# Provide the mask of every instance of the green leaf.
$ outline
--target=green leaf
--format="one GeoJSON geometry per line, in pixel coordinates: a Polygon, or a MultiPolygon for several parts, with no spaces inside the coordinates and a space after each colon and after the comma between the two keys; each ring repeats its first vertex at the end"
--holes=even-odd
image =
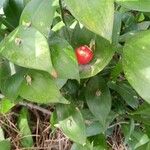
{"type": "Polygon", "coordinates": [[[73,47],[75,48],[82,45],[89,45],[91,40],[95,40],[95,50],[93,49],[94,54],[94,58],[93,59],[89,64],[85,65],[80,65],[79,68],[80,78],[87,78],[95,75],[101,71],[110,61],[114,53],[113,47],[112,46],[108,41],[101,37],[97,35],[96,35],[85,28],[79,28],[81,27],[77,24],[72,35],[72,39],[71,39],[73,47]]]}
{"type": "Polygon", "coordinates": [[[32,0],[24,0],[24,5],[25,5],[31,1],[32,0]]]}
{"type": "Polygon", "coordinates": [[[1,0],[0,3],[0,10],[1,8],[2,6],[3,8],[3,2],[4,4],[5,0],[1,0]]]}
{"type": "Polygon", "coordinates": [[[150,142],[147,143],[137,148],[136,150],[150,150],[150,142]]]}
{"type": "Polygon", "coordinates": [[[15,106],[15,105],[10,99],[4,98],[0,101],[0,114],[4,114],[10,111],[13,106],[15,106]]]}
{"type": "Polygon", "coordinates": [[[116,2],[124,7],[128,8],[128,9],[140,11],[146,12],[150,12],[150,1],[148,0],[116,0],[116,2]]]}
{"type": "Polygon", "coordinates": [[[80,89],[79,84],[77,80],[68,80],[64,87],[63,86],[62,92],[66,97],[67,95],[69,100],[69,96],[71,100],[72,99],[76,100],[78,96],[79,89],[79,87],[80,89]]]}
{"type": "Polygon", "coordinates": [[[20,112],[19,118],[18,125],[20,131],[21,137],[21,145],[24,147],[28,147],[28,148],[33,146],[33,141],[32,137],[31,133],[32,135],[30,128],[29,129],[28,118],[29,117],[28,110],[26,108],[22,108],[20,112]]]}
{"type": "Polygon", "coordinates": [[[127,104],[133,108],[137,108],[138,106],[138,102],[139,104],[137,97],[138,99],[136,92],[128,85],[124,83],[120,83],[116,84],[112,82],[109,82],[108,85],[110,88],[114,90],[121,95],[124,100],[125,100],[127,104]]]}
{"type": "Polygon", "coordinates": [[[8,98],[12,100],[16,100],[19,95],[19,93],[20,87],[24,79],[25,71],[21,71],[11,76],[5,80],[2,84],[2,93],[8,98]]]}
{"type": "Polygon", "coordinates": [[[88,140],[84,146],[83,146],[79,144],[75,143],[72,145],[71,150],[93,150],[93,144],[91,144],[88,140]]]}
{"type": "Polygon", "coordinates": [[[2,86],[2,82],[10,76],[10,70],[9,63],[6,61],[4,61],[0,59],[0,89],[2,86]]]}
{"type": "MultiPolygon", "coordinates": [[[[106,138],[104,134],[99,134],[99,135],[91,137],[90,140],[90,142],[91,140],[94,146],[95,147],[99,147],[100,149],[98,150],[106,150],[107,148],[106,138]]],[[[96,149],[98,148],[94,148],[94,150],[96,149]]]]}
{"type": "Polygon", "coordinates": [[[121,13],[116,11],[114,17],[113,31],[112,38],[112,44],[116,46],[118,45],[118,41],[121,29],[122,13],[121,15],[121,13]]]}
{"type": "Polygon", "coordinates": [[[100,146],[96,146],[92,149],[95,150],[106,150],[103,146],[99,145],[100,146]]]}
{"type": "Polygon", "coordinates": [[[58,105],[57,108],[57,114],[59,123],[59,127],[63,130],[64,134],[70,138],[72,140],[77,143],[82,145],[86,143],[86,137],[85,124],[81,114],[78,108],[74,108],[76,107],[72,105],[58,105]]]}
{"type": "Polygon", "coordinates": [[[19,19],[21,14],[24,7],[24,0],[5,0],[3,7],[5,15],[6,15],[6,18],[7,22],[13,26],[13,28],[17,27],[19,23],[19,19]]]}
{"type": "Polygon", "coordinates": [[[3,150],[11,150],[11,143],[9,139],[4,140],[0,141],[0,148],[3,150]]]}
{"type": "MultiPolygon", "coordinates": [[[[133,32],[133,36],[135,32],[147,30],[149,28],[150,24],[150,22],[148,21],[143,21],[145,22],[138,23],[134,23],[126,27],[124,31],[125,35],[131,34],[129,35],[131,36],[133,32]]],[[[124,36],[123,34],[122,36],[124,36]]]]}
{"type": "Polygon", "coordinates": [[[113,25],[114,11],[114,7],[113,0],[105,1],[107,0],[93,0],[95,1],[87,0],[64,0],[67,6],[73,15],[87,28],[97,34],[105,38],[110,41],[111,41],[113,25]]]}
{"type": "Polygon", "coordinates": [[[130,139],[131,136],[134,131],[135,128],[135,124],[133,119],[132,118],[129,125],[122,125],[123,132],[125,139],[124,138],[124,143],[127,144],[130,139]]]}
{"type": "Polygon", "coordinates": [[[62,96],[59,91],[59,89],[56,85],[55,82],[50,75],[45,72],[39,72],[32,70],[30,70],[26,75],[22,84],[20,88],[20,96],[30,101],[40,103],[68,103],[68,101],[64,98],[62,96]]]}
{"type": "Polygon", "coordinates": [[[86,133],[87,137],[98,135],[99,134],[104,132],[102,131],[104,131],[102,126],[101,125],[99,121],[92,121],[94,122],[87,120],[86,119],[87,124],[86,125],[86,133]]]}
{"type": "Polygon", "coordinates": [[[132,128],[131,126],[133,125],[130,125],[130,128],[129,125],[123,125],[122,128],[122,130],[125,135],[126,138],[126,134],[128,139],[129,137],[129,139],[126,144],[127,144],[130,149],[133,150],[134,150],[145,144],[149,142],[150,139],[148,138],[147,134],[144,133],[141,129],[137,127],[135,130],[131,129],[132,128]],[[130,136],[130,137],[128,136],[129,134],[130,136]]]}
{"type": "Polygon", "coordinates": [[[125,41],[130,40],[130,38],[132,38],[138,34],[139,34],[140,31],[136,30],[135,30],[128,32],[124,34],[119,37],[119,42],[127,42],[125,41]]]}
{"type": "Polygon", "coordinates": [[[86,129],[86,133],[87,137],[94,136],[99,134],[103,132],[103,129],[100,123],[97,118],[93,115],[89,109],[84,109],[82,110],[81,111],[82,115],[85,121],[86,129]]]}
{"type": "Polygon", "coordinates": [[[136,115],[136,114],[143,115],[150,115],[150,104],[146,102],[145,102],[139,106],[137,110],[131,113],[131,114],[136,115]]]}
{"type": "Polygon", "coordinates": [[[149,127],[150,123],[150,115],[149,114],[145,115],[137,114],[138,115],[134,114],[135,115],[130,114],[133,115],[131,117],[138,122],[140,122],[144,124],[144,125],[148,125],[149,127]]]}
{"type": "Polygon", "coordinates": [[[63,39],[59,38],[53,38],[53,39],[49,41],[50,51],[51,49],[52,60],[54,67],[55,68],[59,78],[66,79],[75,79],[79,80],[79,72],[78,65],[77,61],[76,56],[73,49],[67,41],[63,39]]]}
{"type": "Polygon", "coordinates": [[[134,131],[133,136],[137,141],[138,142],[134,145],[134,149],[135,149],[141,146],[141,145],[145,145],[144,144],[149,142],[150,139],[149,139],[147,135],[142,132],[143,133],[137,132],[139,131],[134,131]]]}
{"type": "Polygon", "coordinates": [[[149,125],[144,125],[145,131],[145,132],[148,136],[150,139],[150,130],[149,125]]]}
{"type": "Polygon", "coordinates": [[[52,130],[55,129],[55,125],[58,124],[57,113],[56,111],[53,111],[50,117],[50,122],[52,130]]]}
{"type": "Polygon", "coordinates": [[[130,25],[131,29],[129,30],[130,31],[120,36],[119,39],[120,42],[126,42],[124,41],[129,40],[129,38],[131,38],[135,36],[137,34],[138,34],[139,31],[143,31],[148,29],[150,25],[150,21],[144,21],[142,22],[137,24],[133,24],[131,27],[130,25]]]}
{"type": "Polygon", "coordinates": [[[0,127],[0,141],[5,140],[4,133],[4,132],[1,126],[0,127]]]}
{"type": "MultiPolygon", "coordinates": [[[[96,117],[91,113],[89,109],[85,109],[81,110],[83,118],[84,118],[86,127],[86,133],[87,137],[98,135],[98,134],[103,133],[104,130],[97,118],[98,117],[96,117]]],[[[107,116],[106,125],[106,129],[110,124],[117,116],[112,110],[109,114],[108,118],[107,116]]]]}
{"type": "Polygon", "coordinates": [[[103,130],[105,130],[106,124],[106,120],[110,111],[111,107],[111,96],[108,88],[103,78],[99,77],[95,76],[97,77],[92,78],[88,83],[85,91],[85,95],[88,106],[90,110],[93,114],[100,122],[103,128],[103,130]]]}
{"type": "Polygon", "coordinates": [[[115,66],[111,72],[111,76],[110,74],[112,81],[116,81],[119,76],[123,70],[122,66],[122,62],[120,60],[115,66]]]}
{"type": "Polygon", "coordinates": [[[58,78],[56,79],[55,80],[56,84],[59,89],[60,89],[66,84],[67,80],[68,79],[62,79],[58,78]]]}
{"type": "Polygon", "coordinates": [[[38,31],[35,28],[31,27],[28,28],[23,26],[19,26],[19,27],[15,29],[12,33],[8,34],[10,35],[4,39],[0,46],[2,55],[10,61],[17,65],[24,67],[42,70],[46,71],[52,74],[54,74],[52,72],[54,71],[52,65],[50,56],[50,52],[48,44],[46,38],[38,31]]]}
{"type": "Polygon", "coordinates": [[[149,103],[150,103],[150,93],[149,95],[150,87],[150,60],[149,62],[150,54],[150,50],[149,52],[150,46],[150,31],[143,31],[133,37],[133,38],[126,42],[126,44],[123,51],[123,67],[126,77],[127,78],[129,82],[138,93],[141,97],[149,103]]]}
{"type": "Polygon", "coordinates": [[[57,0],[31,0],[33,1],[29,2],[23,11],[20,20],[20,24],[25,25],[31,24],[32,25],[47,37],[51,27],[54,15],[56,8],[57,0]]]}
{"type": "Polygon", "coordinates": [[[82,45],[89,45],[91,40],[93,39],[94,40],[96,35],[94,35],[96,34],[90,31],[84,27],[80,26],[82,25],[78,23],[79,24],[76,24],[72,32],[71,41],[71,45],[74,47],[72,48],[76,48],[82,45]]]}

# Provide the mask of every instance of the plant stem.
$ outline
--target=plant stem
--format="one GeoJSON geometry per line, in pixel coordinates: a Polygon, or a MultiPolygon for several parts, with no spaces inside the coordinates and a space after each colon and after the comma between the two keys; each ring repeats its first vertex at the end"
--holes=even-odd
{"type": "Polygon", "coordinates": [[[61,13],[63,23],[66,25],[64,13],[63,9],[62,2],[63,1],[59,0],[59,2],[61,13]]]}
{"type": "MultiPolygon", "coordinates": [[[[123,122],[118,122],[108,127],[108,129],[112,128],[118,125],[125,124],[129,124],[129,122],[121,121],[123,122]]],[[[134,125],[138,126],[141,124],[137,123],[134,125]]]]}
{"type": "Polygon", "coordinates": [[[48,110],[37,105],[31,103],[25,102],[19,102],[19,105],[27,107],[31,109],[35,109],[40,111],[44,113],[45,114],[51,115],[51,111],[48,110]]]}

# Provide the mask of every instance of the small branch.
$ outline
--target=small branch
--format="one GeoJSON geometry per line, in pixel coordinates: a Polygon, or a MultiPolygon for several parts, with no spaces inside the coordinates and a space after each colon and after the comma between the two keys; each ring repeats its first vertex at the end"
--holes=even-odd
{"type": "Polygon", "coordinates": [[[63,1],[59,0],[59,2],[61,13],[63,23],[66,25],[64,14],[62,3],[62,2],[63,1]]]}
{"type": "Polygon", "coordinates": [[[65,17],[63,7],[62,2],[63,1],[59,0],[60,12],[61,10],[61,16],[62,20],[66,27],[66,31],[68,35],[67,35],[69,39],[69,44],[71,42],[71,38],[70,33],[68,29],[67,24],[65,20],[65,17]]]}
{"type": "MultiPolygon", "coordinates": [[[[108,127],[108,129],[112,128],[118,125],[125,124],[129,124],[129,122],[121,121],[123,122],[118,122],[108,127]]],[[[141,124],[137,123],[136,122],[135,126],[139,126],[141,124]]]]}
{"type": "Polygon", "coordinates": [[[37,105],[31,103],[25,102],[19,102],[19,105],[27,107],[31,109],[35,109],[44,113],[45,114],[51,115],[51,111],[48,110],[37,105]]]}
{"type": "Polygon", "coordinates": [[[121,124],[129,124],[129,122],[119,122],[117,123],[116,123],[108,127],[109,129],[121,124]]]}

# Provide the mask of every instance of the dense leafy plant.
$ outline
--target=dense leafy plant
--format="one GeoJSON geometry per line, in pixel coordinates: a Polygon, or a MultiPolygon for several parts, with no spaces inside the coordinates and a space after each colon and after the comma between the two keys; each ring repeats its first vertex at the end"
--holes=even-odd
{"type": "MultiPolygon", "coordinates": [[[[26,102],[33,102],[42,107],[54,105],[55,107],[50,119],[53,128],[59,127],[67,137],[73,141],[72,150],[95,150],[114,149],[110,146],[113,141],[112,137],[114,130],[119,129],[122,136],[122,145],[132,150],[150,150],[150,135],[149,131],[150,119],[150,21],[150,0],[137,0],[133,1],[127,0],[32,0],[0,0],[0,6],[1,10],[0,19],[0,89],[1,93],[0,108],[0,113],[4,114],[10,111],[11,108],[18,104],[26,102]],[[90,62],[82,65],[78,64],[75,49],[85,45],[89,46],[93,52],[93,57],[90,62]]],[[[31,121],[29,115],[28,110],[23,106],[18,119],[18,127],[22,135],[26,137],[21,141],[23,147],[32,147],[34,142],[31,136],[27,136],[31,134],[29,123],[31,121]]],[[[10,141],[3,136],[0,136],[0,147],[5,150],[10,149],[10,141]]],[[[3,135],[3,125],[0,129],[0,135],[3,135]]]]}

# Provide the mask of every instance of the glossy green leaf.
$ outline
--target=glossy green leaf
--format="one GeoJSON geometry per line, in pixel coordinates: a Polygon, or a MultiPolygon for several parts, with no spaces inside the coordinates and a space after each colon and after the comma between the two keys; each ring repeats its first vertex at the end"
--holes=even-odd
{"type": "Polygon", "coordinates": [[[21,136],[20,134],[21,138],[21,144],[24,148],[27,147],[28,147],[28,148],[33,146],[33,142],[31,130],[30,130],[28,122],[28,116],[29,118],[28,110],[26,108],[22,108],[20,112],[19,118],[18,125],[20,132],[21,136]]]}
{"type": "Polygon", "coordinates": [[[132,38],[138,34],[139,34],[140,31],[135,31],[137,30],[133,31],[135,30],[128,32],[124,34],[119,37],[119,42],[126,42],[126,41],[131,39],[129,38],[132,38]]]}
{"type": "Polygon", "coordinates": [[[4,81],[3,80],[2,87],[2,93],[8,98],[12,100],[16,100],[19,95],[19,91],[22,83],[24,79],[25,71],[21,71],[23,72],[17,72],[19,73],[12,75],[14,76],[11,76],[4,81]]]}
{"type": "Polygon", "coordinates": [[[111,72],[111,76],[110,74],[112,81],[116,81],[123,70],[122,66],[122,62],[120,60],[115,66],[111,72]]]}
{"type": "Polygon", "coordinates": [[[111,41],[113,25],[114,11],[114,7],[113,0],[108,0],[110,1],[104,0],[93,0],[95,1],[87,0],[64,0],[67,6],[73,15],[87,28],[97,34],[111,41]]]}
{"type": "Polygon", "coordinates": [[[136,114],[132,115],[131,113],[132,116],[131,117],[138,122],[140,122],[144,124],[145,125],[146,125],[150,126],[150,115],[149,114],[145,115],[146,114],[142,115],[144,114],[136,114]]]}
{"type": "MultiPolygon", "coordinates": [[[[98,120],[98,118],[93,115],[90,111],[89,109],[84,109],[82,110],[81,110],[83,118],[84,118],[86,127],[86,131],[87,137],[98,135],[98,134],[103,133],[104,129],[103,128],[98,120]]],[[[112,122],[117,116],[113,111],[111,111],[108,116],[106,122],[105,126],[107,129],[112,122]]]]}
{"type": "Polygon", "coordinates": [[[52,64],[51,61],[49,47],[46,38],[38,31],[35,28],[31,27],[28,28],[23,26],[20,26],[17,28],[5,38],[3,42],[1,43],[0,47],[2,55],[10,61],[20,66],[30,68],[42,70],[46,71],[52,74],[53,70],[52,64]]]}
{"type": "Polygon", "coordinates": [[[143,132],[140,133],[139,131],[134,131],[133,136],[137,141],[138,142],[134,145],[134,149],[135,149],[149,142],[150,140],[146,134],[143,134],[143,132]]]}
{"type": "Polygon", "coordinates": [[[127,144],[130,139],[131,136],[134,131],[135,127],[135,124],[133,119],[132,118],[129,124],[130,125],[122,125],[124,135],[125,139],[124,138],[124,143],[127,144]]]}
{"type": "Polygon", "coordinates": [[[139,114],[140,115],[150,115],[150,104],[146,102],[145,102],[139,106],[137,110],[131,113],[131,114],[135,115],[139,114]]]}
{"type": "Polygon", "coordinates": [[[124,83],[120,83],[116,84],[111,82],[109,82],[108,86],[112,89],[114,90],[121,95],[124,100],[125,100],[127,104],[133,108],[137,108],[139,103],[138,100],[138,98],[136,92],[128,85],[124,83]]]}
{"type": "Polygon", "coordinates": [[[11,143],[9,139],[4,140],[0,141],[0,148],[3,150],[11,150],[11,143]]]}
{"type": "Polygon", "coordinates": [[[147,143],[137,148],[136,150],[150,150],[150,142],[147,143]]]}
{"type": "Polygon", "coordinates": [[[0,101],[0,114],[4,114],[9,112],[14,105],[15,107],[15,105],[10,99],[4,98],[0,101]]]}
{"type": "Polygon", "coordinates": [[[140,11],[146,12],[150,12],[150,1],[148,0],[116,0],[116,2],[124,7],[128,8],[128,9],[140,11]]]}
{"type": "Polygon", "coordinates": [[[7,22],[12,25],[13,28],[17,27],[19,23],[19,19],[21,14],[24,7],[24,0],[5,0],[3,7],[4,9],[4,14],[5,12],[7,22]]]}
{"type": "Polygon", "coordinates": [[[149,125],[144,125],[145,131],[145,132],[148,136],[150,139],[150,130],[149,125]]]}
{"type": "Polygon", "coordinates": [[[122,42],[124,42],[128,40],[133,37],[141,31],[147,30],[150,26],[150,21],[143,21],[143,22],[136,24],[131,25],[133,26],[129,26],[132,28],[128,31],[130,32],[127,32],[119,37],[119,41],[122,42]]]}
{"type": "Polygon", "coordinates": [[[31,0],[33,1],[29,2],[23,11],[23,12],[20,19],[20,24],[25,25],[31,24],[32,27],[32,25],[47,37],[50,30],[54,15],[56,8],[57,0],[31,0]]]}
{"type": "Polygon", "coordinates": [[[137,23],[136,18],[135,18],[133,13],[128,11],[125,9],[126,11],[122,13],[122,21],[124,24],[126,32],[128,27],[130,28],[130,26],[136,23],[137,23]]]}
{"type": "Polygon", "coordinates": [[[4,61],[0,59],[0,89],[2,86],[2,82],[7,78],[10,76],[10,70],[9,63],[6,61],[4,61]]]}
{"type": "Polygon", "coordinates": [[[59,78],[66,79],[75,79],[79,80],[79,72],[78,65],[77,61],[76,56],[73,49],[67,41],[63,39],[59,38],[53,38],[53,39],[49,41],[50,51],[51,49],[52,60],[54,67],[55,68],[59,78]]]}
{"type": "Polygon", "coordinates": [[[64,98],[62,96],[59,91],[59,88],[57,87],[55,82],[50,75],[44,72],[39,72],[32,70],[30,70],[26,75],[22,84],[20,88],[20,96],[30,101],[40,103],[68,103],[68,101],[64,98]]]}
{"type": "Polygon", "coordinates": [[[106,150],[107,149],[106,136],[104,134],[100,134],[96,136],[90,138],[90,142],[91,140],[95,148],[92,150],[98,149],[95,147],[99,147],[99,150],[106,150]]]}
{"type": "Polygon", "coordinates": [[[149,52],[150,46],[150,31],[144,31],[142,32],[141,32],[128,41],[126,43],[123,53],[123,66],[125,73],[126,76],[129,82],[138,93],[141,97],[149,103],[150,103],[150,93],[149,95],[150,87],[150,58],[150,50],[149,52]]]}
{"type": "Polygon", "coordinates": [[[60,89],[64,86],[67,81],[67,79],[62,79],[58,78],[56,79],[55,80],[56,84],[59,89],[60,89]]]}
{"type": "Polygon", "coordinates": [[[127,143],[123,143],[126,144],[127,144],[130,149],[133,150],[134,150],[147,143],[148,143],[150,139],[148,138],[147,134],[146,134],[139,128],[135,129],[137,128],[134,129],[133,124],[132,126],[132,122],[131,125],[127,125],[127,124],[122,126],[122,130],[124,135],[126,139],[128,139],[127,143]]]}
{"type": "Polygon", "coordinates": [[[58,105],[57,108],[57,114],[59,123],[59,127],[64,131],[62,132],[72,140],[77,143],[82,144],[82,145],[86,143],[86,138],[85,125],[84,121],[82,117],[82,115],[79,110],[79,109],[72,105],[58,105]]]}
{"type": "Polygon", "coordinates": [[[94,54],[94,58],[93,59],[89,64],[85,65],[80,65],[79,68],[80,74],[80,78],[87,78],[95,75],[101,71],[110,61],[114,53],[113,47],[112,46],[108,41],[101,37],[97,35],[96,35],[88,30],[84,28],[80,28],[80,27],[81,26],[77,25],[73,32],[71,41],[74,48],[75,48],[82,45],[89,45],[91,40],[95,40],[95,50],[93,49],[94,54]]]}
{"type": "Polygon", "coordinates": [[[140,30],[138,31],[142,30],[140,31],[147,30],[150,26],[150,21],[144,21],[142,22],[141,22],[135,25],[134,30],[140,30]]]}
{"type": "Polygon", "coordinates": [[[108,88],[103,78],[99,77],[95,76],[97,77],[92,78],[88,83],[86,88],[85,95],[88,106],[90,110],[93,114],[100,122],[103,129],[104,130],[105,130],[106,124],[106,120],[110,111],[111,107],[111,96],[108,88]]]}
{"type": "Polygon", "coordinates": [[[116,46],[118,45],[118,41],[121,29],[122,13],[121,15],[121,13],[116,11],[114,17],[113,31],[112,38],[112,44],[116,46]]]}
{"type": "Polygon", "coordinates": [[[62,93],[66,95],[64,96],[68,96],[65,98],[70,99],[71,99],[74,100],[72,99],[76,100],[78,96],[79,92],[78,94],[79,90],[80,87],[79,84],[77,80],[68,80],[64,87],[63,86],[62,93]]]}
{"type": "Polygon", "coordinates": [[[123,143],[127,145],[128,145],[129,149],[133,150],[134,148],[134,150],[139,147],[149,142],[149,139],[147,135],[139,128],[134,128],[132,124],[132,123],[128,125],[126,124],[122,125],[122,131],[125,137],[125,139],[127,143],[123,143]]]}
{"type": "Polygon", "coordinates": [[[103,129],[100,123],[97,118],[93,115],[89,109],[84,109],[82,110],[81,111],[82,115],[85,121],[86,129],[86,133],[87,137],[94,136],[99,134],[103,132],[103,129]]]}
{"type": "Polygon", "coordinates": [[[99,121],[92,121],[94,122],[87,120],[86,123],[87,121],[86,128],[86,133],[87,137],[98,135],[98,134],[103,133],[104,130],[99,121]]]}

